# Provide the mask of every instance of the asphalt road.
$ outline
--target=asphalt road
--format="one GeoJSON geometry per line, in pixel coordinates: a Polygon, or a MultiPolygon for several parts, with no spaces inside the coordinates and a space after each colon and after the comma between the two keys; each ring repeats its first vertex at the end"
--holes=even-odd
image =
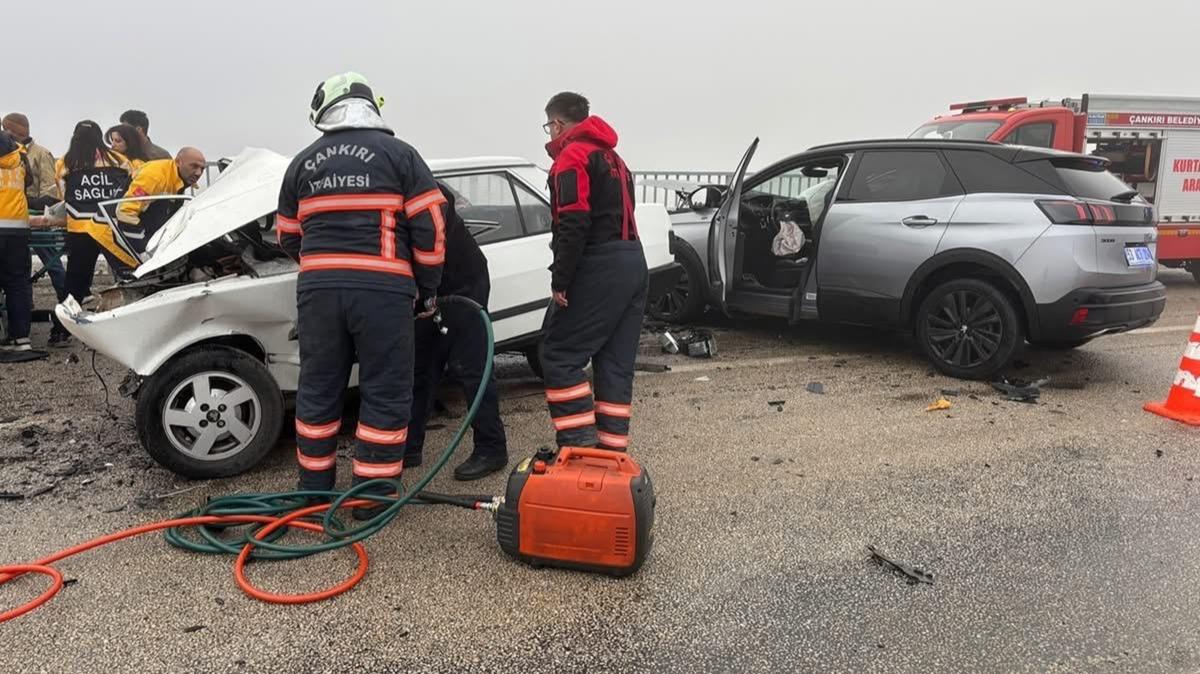
{"type": "MultiPolygon", "coordinates": [[[[348,594],[322,604],[294,607],[265,606],[242,595],[232,581],[230,559],[184,554],[152,535],[106,547],[58,565],[75,582],[47,607],[0,627],[0,672],[1137,672],[1200,672],[1200,433],[1141,411],[1143,402],[1165,396],[1200,303],[1200,290],[1185,273],[1163,272],[1171,291],[1167,311],[1156,327],[1101,339],[1074,352],[1028,351],[1014,377],[1052,377],[1038,404],[1010,403],[988,386],[936,377],[903,337],[857,329],[716,321],[721,356],[711,361],[659,356],[673,371],[638,377],[634,417],[635,455],[652,473],[659,496],[654,551],[641,573],[625,580],[520,566],[500,554],[487,515],[450,509],[412,508],[368,544],[372,567],[364,583],[348,594]],[[868,559],[867,543],[934,574],[934,585],[914,585],[868,559]],[[925,412],[944,388],[954,389],[949,411],[925,412]],[[824,384],[824,395],[805,390],[812,381],[824,384]]],[[[293,487],[292,450],[284,443],[259,470],[236,479],[187,484],[155,466],[136,445],[130,402],[113,397],[110,420],[87,353],[78,346],[41,363],[4,367],[0,379],[0,490],[40,496],[0,503],[0,562],[23,562],[96,535],[186,510],[210,495],[293,487]]],[[[519,362],[503,366],[504,412],[514,459],[552,439],[538,386],[519,362]]],[[[354,558],[347,552],[299,562],[252,565],[251,578],[269,590],[315,589],[349,575],[354,558]]],[[[0,606],[12,606],[38,593],[44,581],[29,577],[0,587],[0,606]]],[[[500,491],[503,476],[468,486],[438,479],[441,491],[500,491]]],[[[100,358],[99,368],[112,388],[123,373],[100,358]]],[[[449,440],[450,426],[433,434],[435,444],[449,440]]]]}

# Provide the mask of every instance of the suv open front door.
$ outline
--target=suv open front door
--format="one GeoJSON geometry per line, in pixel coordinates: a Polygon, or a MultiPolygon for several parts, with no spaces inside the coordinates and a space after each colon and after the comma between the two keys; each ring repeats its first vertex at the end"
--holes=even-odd
{"type": "Polygon", "coordinates": [[[728,313],[728,299],[733,290],[733,284],[736,280],[736,270],[738,239],[738,220],[744,179],[748,165],[760,141],[756,137],[744,155],[734,174],[730,189],[715,216],[709,232],[708,249],[710,296],[719,306],[723,312],[728,313]]]}

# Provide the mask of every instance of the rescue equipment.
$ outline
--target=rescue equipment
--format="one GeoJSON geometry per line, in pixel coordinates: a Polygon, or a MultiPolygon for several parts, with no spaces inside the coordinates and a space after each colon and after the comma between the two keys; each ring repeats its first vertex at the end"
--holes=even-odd
{"type": "Polygon", "coordinates": [[[649,475],[627,453],[600,449],[565,447],[558,451],[543,449],[517,465],[509,477],[506,494],[495,511],[498,543],[505,553],[535,567],[550,566],[623,576],[636,572],[642,565],[652,545],[652,531],[656,499],[649,475]]]}
{"type": "MultiPolygon", "coordinates": [[[[567,448],[555,454],[545,450],[519,464],[510,477],[505,497],[440,494],[422,491],[452,457],[478,411],[486,388],[480,386],[450,443],[420,480],[406,491],[395,478],[368,479],[347,491],[303,491],[237,494],[216,498],[179,516],[109,534],[53,554],[31,564],[0,565],[0,586],[29,573],[49,576],[52,585],[34,600],[0,614],[0,624],[28,613],[52,599],[64,586],[63,574],[51,565],[67,558],[104,545],[155,531],[164,531],[168,544],[193,552],[235,555],[234,574],[238,587],[249,596],[268,603],[301,604],[325,600],[355,587],[365,576],[370,564],[363,541],[386,527],[407,504],[442,504],[496,513],[497,537],[503,551],[535,566],[551,566],[628,576],[641,566],[650,550],[655,500],[648,474],[624,453],[592,449],[567,448]],[[359,563],[349,578],[325,590],[299,594],[271,593],[255,587],[245,575],[249,560],[287,560],[351,546],[359,563]],[[378,514],[348,530],[336,515],[341,509],[385,506],[378,514]],[[289,528],[324,534],[328,540],[306,546],[279,542],[289,528]]],[[[487,311],[468,297],[451,296],[438,299],[439,306],[460,302],[475,309],[486,327],[487,345],[483,382],[491,375],[495,339],[487,311]]],[[[319,435],[341,425],[308,426],[319,435]]]]}

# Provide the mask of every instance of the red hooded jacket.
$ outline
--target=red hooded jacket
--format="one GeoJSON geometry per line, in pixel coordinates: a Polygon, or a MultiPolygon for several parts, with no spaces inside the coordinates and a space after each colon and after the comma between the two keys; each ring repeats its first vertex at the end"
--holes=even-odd
{"type": "Polygon", "coordinates": [[[632,175],[614,149],[618,140],[617,133],[599,117],[591,116],[545,146],[554,162],[549,177],[553,214],[552,248],[555,254],[552,268],[552,290],[563,291],[570,286],[580,258],[589,246],[613,241],[638,239],[634,211],[632,175]]]}

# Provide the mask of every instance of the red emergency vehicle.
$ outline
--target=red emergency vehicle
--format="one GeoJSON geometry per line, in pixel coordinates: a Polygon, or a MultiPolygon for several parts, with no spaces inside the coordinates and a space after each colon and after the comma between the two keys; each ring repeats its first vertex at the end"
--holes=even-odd
{"type": "Polygon", "coordinates": [[[995,99],[951,105],[951,114],[936,117],[916,130],[910,137],[985,140],[1087,153],[1107,157],[1112,163],[1110,169],[1154,206],[1158,229],[1157,258],[1163,266],[1188,269],[1200,283],[1200,98],[1084,94],[1080,97],[1029,104],[1026,98],[995,99]]]}

